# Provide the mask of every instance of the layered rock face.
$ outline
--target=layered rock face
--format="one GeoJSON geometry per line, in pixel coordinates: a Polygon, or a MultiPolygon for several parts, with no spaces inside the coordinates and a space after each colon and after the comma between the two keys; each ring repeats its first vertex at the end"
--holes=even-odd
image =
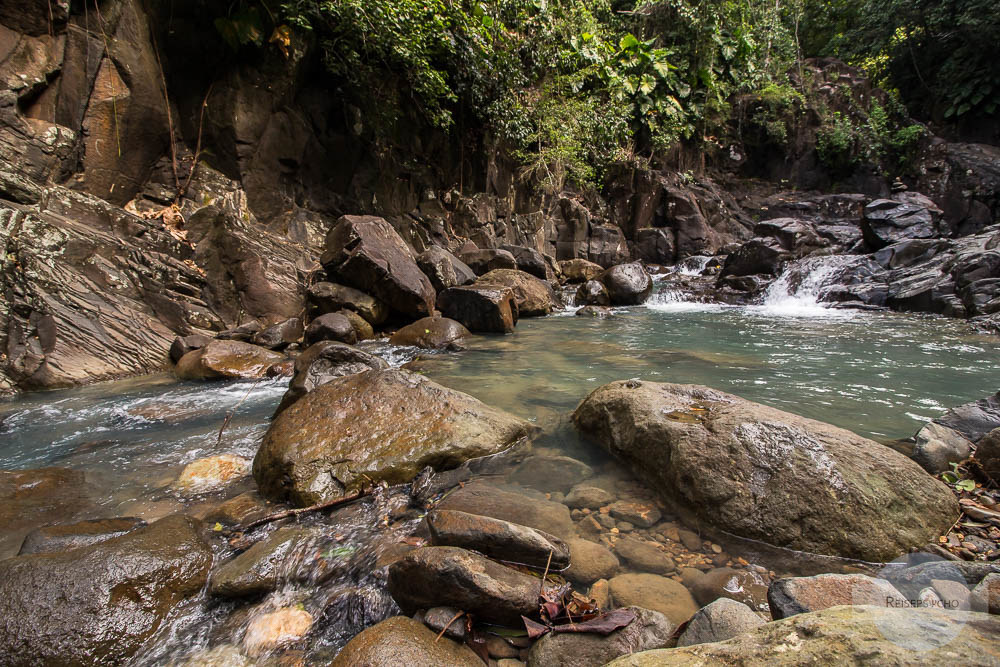
{"type": "Polygon", "coordinates": [[[573,418],[577,427],[623,461],[661,493],[700,520],[735,534],[794,549],[875,561],[890,560],[912,547],[920,546],[946,531],[958,515],[958,506],[950,490],[901,453],[842,429],[765,406],[704,387],[630,381],[610,383],[592,392],[578,407],[573,418]]]}

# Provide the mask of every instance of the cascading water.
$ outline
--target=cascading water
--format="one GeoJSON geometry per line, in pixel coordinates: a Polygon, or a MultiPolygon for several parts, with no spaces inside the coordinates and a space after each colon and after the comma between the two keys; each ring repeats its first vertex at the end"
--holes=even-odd
{"type": "Polygon", "coordinates": [[[804,258],[791,263],[777,280],[767,288],[758,311],[768,315],[787,317],[850,317],[850,311],[834,309],[824,304],[824,298],[829,287],[836,283],[836,277],[845,266],[853,261],[853,257],[842,255],[832,255],[804,258]]]}

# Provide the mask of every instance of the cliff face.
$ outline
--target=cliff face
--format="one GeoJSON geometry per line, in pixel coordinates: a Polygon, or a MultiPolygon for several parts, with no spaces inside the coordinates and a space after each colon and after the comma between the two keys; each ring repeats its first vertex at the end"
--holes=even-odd
{"type": "MultiPolygon", "coordinates": [[[[455,251],[470,241],[480,248],[524,245],[560,259],[585,258],[607,267],[633,258],[667,265],[690,255],[726,252],[753,237],[755,206],[781,188],[780,178],[810,188],[830,184],[815,158],[815,127],[807,121],[784,149],[737,144],[722,150],[711,165],[726,187],[688,172],[625,169],[609,176],[602,191],[543,193],[521,178],[514,163],[482,142],[418,128],[398,130],[388,147],[359,110],[347,104],[322,71],[316,46],[298,42],[287,58],[271,48],[231,53],[192,1],[107,0],[80,8],[58,0],[0,0],[0,371],[0,391],[59,387],[159,369],[174,335],[218,331],[250,318],[273,321],[303,312],[302,287],[317,269],[323,239],[333,220],[346,213],[384,216],[417,253],[435,244],[455,251]]],[[[971,233],[997,219],[996,166],[989,150],[948,144],[931,149],[920,186],[971,233]]],[[[814,78],[833,94],[841,85],[872,93],[854,69],[818,64],[814,78]]],[[[888,182],[878,173],[854,175],[850,187],[871,196],[888,193],[888,182]]]]}

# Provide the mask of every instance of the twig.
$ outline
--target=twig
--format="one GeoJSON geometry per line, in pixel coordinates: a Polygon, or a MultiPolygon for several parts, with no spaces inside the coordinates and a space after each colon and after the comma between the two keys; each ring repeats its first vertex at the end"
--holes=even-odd
{"type": "Polygon", "coordinates": [[[439,641],[454,622],[459,618],[466,612],[463,611],[459,611],[451,618],[445,626],[440,632],[435,639],[435,643],[439,641]]]}
{"type": "Polygon", "coordinates": [[[539,598],[543,597],[545,582],[551,563],[553,553],[553,549],[550,549],[545,570],[542,577],[541,582],[539,594],[539,598]]]}
{"type": "Polygon", "coordinates": [[[949,529],[944,535],[946,537],[952,533],[959,524],[965,515],[964,510],[961,510],[959,516],[949,529]]]}
{"type": "Polygon", "coordinates": [[[178,192],[178,200],[184,196],[189,188],[196,171],[202,146],[203,129],[203,125],[205,110],[208,105],[208,101],[215,83],[213,81],[209,86],[202,104],[199,116],[199,120],[197,140],[191,168],[182,189],[178,192]]]}
{"type": "Polygon", "coordinates": [[[344,496],[303,508],[298,508],[282,511],[257,520],[237,529],[236,532],[245,532],[253,528],[278,520],[289,517],[322,510],[338,506],[349,503],[370,495],[371,491],[361,491],[347,496],[344,496]]]}
{"type": "Polygon", "coordinates": [[[221,443],[224,430],[228,425],[235,414],[237,410],[248,397],[255,387],[262,381],[258,378],[254,383],[247,391],[243,397],[233,408],[227,415],[218,433],[217,444],[221,443]]]}

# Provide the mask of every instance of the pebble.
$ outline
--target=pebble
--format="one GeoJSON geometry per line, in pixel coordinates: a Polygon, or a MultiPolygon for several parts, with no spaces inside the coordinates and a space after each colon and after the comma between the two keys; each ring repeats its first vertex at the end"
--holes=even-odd
{"type": "Polygon", "coordinates": [[[299,640],[306,634],[312,625],[313,619],[311,615],[303,609],[295,608],[285,608],[256,617],[249,625],[244,636],[243,644],[247,654],[254,656],[262,654],[279,646],[299,640]]]}
{"type": "Polygon", "coordinates": [[[629,533],[633,531],[635,527],[632,523],[625,521],[621,521],[616,524],[617,530],[622,533],[629,533]]]}
{"type": "Polygon", "coordinates": [[[498,636],[487,638],[486,645],[487,651],[491,657],[495,659],[514,658],[518,658],[520,653],[518,648],[513,646],[504,639],[498,636]]]}

